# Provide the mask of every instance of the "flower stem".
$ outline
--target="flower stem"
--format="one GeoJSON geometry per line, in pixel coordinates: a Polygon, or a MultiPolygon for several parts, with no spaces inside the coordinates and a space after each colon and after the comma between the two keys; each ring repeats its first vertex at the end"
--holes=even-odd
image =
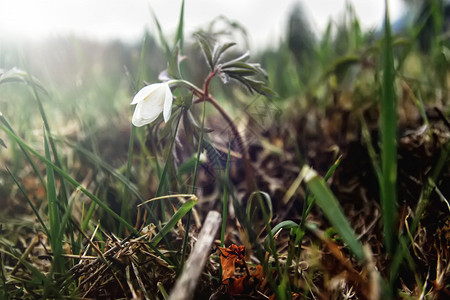
{"type": "Polygon", "coordinates": [[[193,84],[188,81],[180,79],[174,79],[176,80],[171,80],[167,82],[170,85],[183,85],[195,95],[200,98],[202,98],[204,94],[202,90],[193,84]]]}
{"type": "Polygon", "coordinates": [[[211,71],[207,78],[205,80],[203,92],[204,92],[203,96],[204,98],[208,98],[210,97],[209,92],[209,86],[210,82],[212,79],[216,74],[216,72],[215,71],[211,71]]]}
{"type": "Polygon", "coordinates": [[[232,119],[229,115],[218,102],[217,100],[212,97],[209,93],[209,86],[212,79],[216,74],[216,71],[211,71],[205,80],[204,85],[202,90],[196,86],[189,82],[184,80],[174,80],[168,81],[169,85],[174,84],[181,84],[190,90],[194,95],[199,98],[194,101],[194,105],[195,104],[201,103],[206,101],[213,105],[216,110],[220,113],[223,118],[227,123],[236,139],[244,162],[245,171],[245,175],[247,183],[248,188],[250,189],[253,187],[252,180],[250,173],[251,166],[250,165],[247,153],[244,146],[244,141],[242,137],[234,123],[232,119]]]}
{"type": "Polygon", "coordinates": [[[227,123],[236,139],[239,148],[238,149],[242,156],[244,164],[247,187],[251,190],[253,186],[253,182],[250,174],[251,166],[248,157],[247,152],[244,145],[245,145],[242,136],[235,125],[232,119],[229,115],[218,102],[218,101],[211,96],[206,96],[205,93],[205,97],[194,100],[194,104],[203,102],[204,101],[208,102],[213,105],[216,110],[220,113],[223,118],[227,123]]]}

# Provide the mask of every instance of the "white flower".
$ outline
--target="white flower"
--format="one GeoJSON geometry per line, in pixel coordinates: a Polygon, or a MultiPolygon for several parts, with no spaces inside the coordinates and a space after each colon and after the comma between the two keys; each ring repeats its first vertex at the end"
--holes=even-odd
{"type": "Polygon", "coordinates": [[[143,126],[152,122],[158,117],[162,111],[165,123],[170,119],[173,97],[170,89],[169,84],[164,82],[165,83],[158,83],[152,84],[141,89],[135,96],[130,104],[131,105],[137,104],[132,118],[132,124],[137,127],[143,126]]]}

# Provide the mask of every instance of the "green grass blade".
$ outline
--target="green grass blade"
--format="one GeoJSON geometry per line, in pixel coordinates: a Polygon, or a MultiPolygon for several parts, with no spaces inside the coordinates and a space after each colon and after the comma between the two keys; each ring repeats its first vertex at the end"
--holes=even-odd
{"type": "Polygon", "coordinates": [[[180,14],[177,30],[177,32],[175,38],[175,43],[173,44],[177,45],[178,44],[181,52],[183,51],[184,41],[184,12],[185,2],[186,1],[182,0],[180,14]]]}
{"type": "Polygon", "coordinates": [[[40,281],[45,285],[51,286],[52,284],[49,278],[36,267],[25,259],[22,256],[13,246],[0,239],[0,243],[3,247],[2,252],[18,261],[21,264],[32,273],[33,279],[39,280],[40,281]],[[7,248],[9,249],[4,249],[7,248]]]}
{"type": "Polygon", "coordinates": [[[272,201],[269,194],[265,192],[259,191],[255,192],[253,192],[250,196],[247,202],[246,210],[246,214],[249,221],[251,222],[251,221],[256,210],[259,205],[261,209],[261,210],[267,213],[266,210],[266,206],[267,206],[268,211],[268,215],[267,217],[269,222],[272,220],[273,216],[273,212],[272,201]],[[253,200],[256,196],[258,203],[257,201],[255,206],[253,203],[253,200]],[[262,195],[264,198],[264,202],[260,202],[262,201],[262,195]],[[260,206],[264,203],[265,202],[265,206],[264,207],[260,206]]]}
{"type": "Polygon", "coordinates": [[[180,113],[176,122],[176,126],[171,143],[167,152],[167,156],[165,160],[165,164],[162,173],[160,177],[160,181],[158,187],[155,197],[158,197],[162,195],[164,186],[165,186],[168,169],[170,164],[173,147],[175,143],[176,137],[178,130],[181,118],[182,118],[182,113],[180,113]]]}
{"type": "MultiPolygon", "coordinates": [[[[441,151],[439,158],[430,175],[423,188],[414,214],[414,218],[410,227],[409,234],[415,236],[417,228],[425,210],[428,207],[431,194],[435,187],[435,183],[439,178],[444,167],[448,162],[450,151],[450,143],[447,143],[441,151]]],[[[400,236],[400,243],[402,247],[397,248],[391,264],[390,275],[391,280],[390,283],[392,285],[397,277],[400,270],[400,266],[404,261],[405,257],[409,257],[411,255],[404,249],[409,249],[411,239],[406,235],[400,236]]]]}
{"type": "MultiPolygon", "coordinates": [[[[58,205],[58,200],[57,195],[55,178],[54,174],[54,170],[50,164],[46,163],[47,183],[47,191],[48,213],[50,225],[50,236],[49,236],[53,254],[52,267],[52,272],[62,273],[64,269],[64,262],[61,256],[63,252],[62,245],[62,235],[59,234],[63,232],[61,221],[58,205]]],[[[48,161],[51,161],[51,156],[48,142],[46,133],[44,131],[44,136],[45,156],[48,161]]]]}
{"type": "MultiPolygon", "coordinates": [[[[206,101],[203,102],[202,111],[202,118],[199,138],[197,151],[196,156],[196,160],[194,168],[192,187],[192,194],[195,194],[196,185],[198,172],[198,169],[200,165],[200,157],[203,147],[204,133],[204,129],[206,114],[206,101]]],[[[184,239],[183,246],[182,256],[181,267],[183,267],[187,249],[189,235],[189,231],[191,220],[191,212],[190,210],[187,216],[186,227],[187,228],[184,239]]]]}
{"type": "MultiPolygon", "coordinates": [[[[45,189],[46,187],[46,185],[41,173],[38,168],[34,162],[31,158],[29,154],[23,147],[19,145],[20,148],[22,152],[33,169],[41,184],[45,189]]],[[[12,132],[15,133],[13,129],[10,125],[6,118],[0,113],[0,119],[3,124],[12,132]]]]}
{"type": "Polygon", "coordinates": [[[381,132],[381,162],[382,180],[380,183],[383,230],[386,248],[391,255],[395,247],[395,224],[397,213],[396,202],[397,204],[397,192],[396,188],[397,174],[397,147],[396,143],[397,137],[397,106],[394,85],[395,78],[394,73],[394,67],[391,28],[389,17],[388,1],[384,1],[386,6],[384,29],[384,45],[382,53],[383,59],[382,95],[381,104],[381,122],[380,126],[381,132]]]}
{"type": "Polygon", "coordinates": [[[362,137],[363,140],[365,144],[374,170],[376,175],[379,182],[380,184],[382,181],[382,171],[380,167],[379,160],[379,159],[373,146],[372,143],[369,130],[366,122],[362,116],[360,116],[361,131],[362,137]]]}
{"type": "Polygon", "coordinates": [[[269,284],[274,291],[277,291],[277,283],[276,283],[271,270],[265,256],[266,253],[259,241],[257,235],[253,229],[245,213],[245,209],[237,198],[236,193],[230,193],[231,198],[232,202],[237,218],[243,229],[247,239],[252,246],[252,251],[254,251],[255,255],[262,263],[264,271],[267,276],[267,280],[269,284]]]}
{"type": "Polygon", "coordinates": [[[276,294],[278,299],[286,299],[286,294],[290,295],[290,287],[287,282],[289,282],[287,273],[282,272],[277,250],[273,231],[270,224],[273,214],[272,205],[270,197],[267,193],[261,192],[255,192],[251,195],[256,195],[260,206],[266,229],[268,233],[267,238],[267,247],[268,251],[273,257],[275,261],[275,267],[278,273],[281,278],[281,282],[279,286],[276,290],[276,294]],[[263,200],[263,195],[265,200],[263,200]],[[267,209],[265,208],[267,204],[267,209]]]}
{"type": "MultiPolygon", "coordinates": [[[[134,150],[134,144],[136,136],[136,127],[131,125],[131,129],[128,148],[126,169],[125,174],[125,178],[127,182],[130,182],[132,165],[134,150]]],[[[125,185],[122,192],[121,217],[128,221],[132,220],[131,219],[131,215],[130,208],[131,208],[130,201],[130,195],[127,190],[125,185]]],[[[144,36],[139,60],[139,64],[137,74],[137,82],[133,82],[134,89],[137,94],[142,76],[147,43],[146,42],[146,37],[144,36]]],[[[123,230],[123,226],[124,225],[120,224],[118,234],[120,236],[123,230]]],[[[129,80],[132,80],[131,76],[129,80]]]]}
{"type": "Polygon", "coordinates": [[[228,191],[229,169],[230,162],[231,146],[231,140],[229,143],[227,157],[225,173],[224,180],[224,185],[222,209],[222,217],[221,238],[221,247],[224,247],[224,242],[226,230],[226,226],[228,215],[228,191]]]}
{"type": "Polygon", "coordinates": [[[180,70],[179,70],[177,62],[178,57],[178,53],[174,51],[172,51],[164,35],[160,24],[156,15],[150,6],[150,12],[152,16],[156,26],[158,33],[160,41],[162,45],[165,56],[168,62],[168,73],[174,78],[181,78],[180,70]]]}
{"type": "Polygon", "coordinates": [[[50,236],[50,232],[45,224],[38,211],[31,200],[29,198],[27,194],[20,183],[18,181],[16,177],[12,173],[8,167],[5,168],[21,192],[24,196],[27,202],[30,206],[36,216],[38,220],[42,226],[47,236],[50,236]]]}
{"type": "Polygon", "coordinates": [[[150,8],[150,12],[152,16],[154,21],[157,28],[159,38],[161,43],[163,47],[163,49],[166,55],[166,59],[168,57],[171,52],[169,45],[163,33],[162,28],[157,17],[155,13],[151,7],[148,8],[150,8]]]}
{"type": "Polygon", "coordinates": [[[2,299],[9,300],[11,295],[10,294],[9,292],[6,284],[7,280],[5,273],[5,255],[2,251],[0,254],[0,299],[2,299]]]}
{"type": "Polygon", "coordinates": [[[11,69],[6,71],[2,70],[0,70],[0,85],[7,83],[24,83],[30,85],[34,85],[40,89],[41,91],[46,92],[46,91],[42,84],[40,83],[38,79],[30,75],[30,74],[23,70],[14,67],[11,69]]]}
{"type": "MultiPolygon", "coordinates": [[[[300,222],[297,227],[291,234],[294,238],[290,243],[290,248],[288,252],[286,267],[290,266],[291,262],[294,257],[295,251],[295,247],[298,247],[297,254],[297,259],[300,259],[301,251],[301,244],[305,233],[306,219],[315,203],[315,198],[310,196],[310,192],[307,190],[305,194],[305,198],[302,213],[302,217],[300,222]]],[[[324,177],[325,182],[331,177],[340,164],[342,160],[342,156],[339,156],[333,164],[328,170],[324,177]]],[[[295,189],[299,187],[301,183],[304,178],[304,174],[300,173],[296,180],[295,189]]],[[[292,190],[292,195],[294,192],[292,190]]]]}
{"type": "MultiPolygon", "coordinates": [[[[193,207],[197,202],[198,201],[197,197],[192,197],[186,201],[169,220],[166,224],[150,242],[153,247],[157,247],[156,246],[167,233],[174,228],[178,221],[180,221],[183,216],[190,212],[193,207]]],[[[188,229],[185,230],[188,231],[188,229]]]]}
{"type": "Polygon", "coordinates": [[[125,225],[131,232],[137,233],[133,226],[124,220],[116,213],[105,203],[86,189],[77,181],[73,178],[66,172],[57,166],[52,162],[45,157],[40,154],[36,151],[24,141],[20,137],[13,133],[7,128],[4,125],[0,124],[0,128],[11,138],[21,145],[40,160],[47,164],[63,178],[76,188],[80,190],[84,194],[98,205],[114,218],[125,225]]]}
{"type": "MultiPolygon", "coordinates": [[[[51,147],[55,163],[60,169],[63,169],[57,150],[50,127],[47,116],[44,109],[42,102],[36,87],[37,86],[34,82],[33,79],[29,73],[27,73],[29,78],[30,85],[35,99],[38,105],[39,111],[44,124],[45,129],[48,135],[48,139],[51,147]]],[[[61,180],[61,189],[63,192],[62,196],[64,201],[67,205],[67,191],[64,180],[61,180]]]]}
{"type": "Polygon", "coordinates": [[[64,234],[64,230],[67,224],[69,224],[70,219],[71,221],[72,209],[73,201],[70,201],[68,204],[67,208],[63,211],[60,211],[65,213],[60,217],[60,221],[61,225],[60,226],[60,230],[58,234],[62,238],[64,234]]]}
{"type": "Polygon", "coordinates": [[[141,202],[145,202],[146,199],[144,197],[139,191],[135,185],[131,182],[123,175],[114,169],[111,165],[104,161],[93,153],[86,149],[78,145],[71,143],[68,141],[63,141],[64,143],[83,155],[98,166],[103,169],[122,183],[127,189],[129,191],[135,195],[141,202]]]}
{"type": "Polygon", "coordinates": [[[92,202],[88,209],[86,214],[82,220],[82,225],[81,227],[82,231],[86,231],[86,229],[87,229],[92,216],[95,210],[96,204],[95,202],[92,202]]]}
{"type": "MultiPolygon", "coordinates": [[[[274,231],[271,227],[271,223],[273,216],[272,200],[268,194],[264,192],[260,191],[256,191],[252,193],[247,201],[247,205],[245,211],[245,215],[248,226],[251,226],[253,218],[258,208],[261,213],[267,235],[264,241],[264,246],[267,251],[274,259],[275,264],[275,268],[280,275],[282,281],[284,281],[287,273],[282,272],[275,241],[274,236],[274,231]]],[[[276,291],[278,298],[284,298],[284,293],[288,290],[281,292],[275,288],[274,291],[276,291]]],[[[270,265],[269,261],[265,258],[263,267],[268,270],[270,265]]],[[[277,286],[273,281],[270,285],[277,286]]],[[[257,230],[260,231],[259,227],[257,230]]],[[[251,232],[249,229],[249,233],[251,232]]]]}
{"type": "MultiPolygon", "coordinates": [[[[274,235],[279,231],[283,229],[294,229],[298,227],[298,224],[295,222],[291,220],[286,220],[281,222],[274,227],[272,229],[272,236],[276,236],[274,235]]],[[[265,243],[269,243],[268,242],[269,235],[267,235],[264,241],[265,243]]]]}
{"type": "MultiPolygon", "coordinates": [[[[63,142],[71,147],[94,163],[122,183],[125,189],[130,192],[142,203],[146,201],[146,200],[133,183],[125,176],[120,173],[109,164],[104,161],[93,153],[79,145],[71,143],[67,140],[63,140],[63,142]]],[[[95,201],[90,208],[84,223],[82,227],[85,231],[88,222],[95,206],[95,201]]],[[[151,222],[157,223],[156,219],[157,220],[153,211],[149,209],[149,215],[151,222]]]]}
{"type": "Polygon", "coordinates": [[[281,222],[274,227],[272,229],[272,233],[275,234],[280,230],[283,229],[292,229],[297,227],[298,225],[297,223],[291,220],[286,220],[281,222]]]}
{"type": "MultiPolygon", "coordinates": [[[[304,211],[302,215],[302,220],[303,226],[306,219],[306,218],[309,214],[315,202],[315,197],[310,200],[309,199],[310,195],[308,191],[306,193],[305,199],[308,204],[307,208],[304,211]]],[[[323,178],[326,183],[331,177],[337,168],[340,164],[342,160],[342,156],[339,156],[333,164],[328,170],[323,178]]],[[[301,227],[304,228],[304,226],[301,227]]]]}
{"type": "Polygon", "coordinates": [[[337,200],[323,179],[311,168],[307,166],[304,166],[301,172],[305,174],[304,176],[307,186],[315,198],[316,202],[332,225],[356,257],[361,262],[365,260],[365,255],[362,247],[349,223],[343,213],[342,209],[337,200]]]}
{"type": "MultiPolygon", "coordinates": [[[[130,182],[133,157],[134,148],[134,144],[136,132],[136,126],[131,126],[131,130],[130,134],[128,150],[127,157],[127,161],[125,175],[125,179],[130,182]]],[[[126,185],[122,190],[121,217],[128,221],[132,220],[131,219],[131,212],[130,210],[131,206],[130,199],[130,195],[127,191],[126,185]]],[[[118,235],[120,236],[123,230],[123,226],[122,223],[119,227],[118,235]]]]}

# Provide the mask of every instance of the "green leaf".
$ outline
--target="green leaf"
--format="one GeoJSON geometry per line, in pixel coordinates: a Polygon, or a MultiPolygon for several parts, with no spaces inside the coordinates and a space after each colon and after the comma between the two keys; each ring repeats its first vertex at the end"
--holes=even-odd
{"type": "Polygon", "coordinates": [[[245,77],[249,76],[253,76],[255,75],[255,71],[251,69],[245,68],[228,68],[226,69],[222,69],[222,73],[224,73],[229,76],[230,74],[234,74],[236,76],[245,77]]]}
{"type": "Polygon", "coordinates": [[[213,61],[211,49],[210,45],[206,38],[200,33],[198,33],[195,35],[199,43],[200,47],[211,70],[211,71],[214,70],[215,66],[213,61]]]}
{"type": "Polygon", "coordinates": [[[198,198],[194,195],[184,203],[170,219],[166,224],[150,242],[153,247],[156,247],[157,245],[165,235],[166,235],[174,228],[178,221],[180,221],[182,217],[188,213],[198,201],[198,198]]]}
{"type": "MultiPolygon", "coordinates": [[[[166,148],[166,155],[164,167],[162,173],[160,177],[160,180],[156,194],[157,197],[162,195],[164,186],[165,186],[168,169],[172,161],[172,154],[173,156],[172,150],[174,146],[180,122],[182,115],[182,113],[180,113],[176,121],[176,125],[171,142],[170,143],[166,148]]],[[[174,118],[172,117],[169,122],[172,122],[174,118]]]]}
{"type": "Polygon", "coordinates": [[[40,160],[45,163],[76,188],[78,189],[103,209],[114,218],[120,222],[131,231],[137,233],[134,227],[128,223],[123,219],[116,213],[106,204],[101,200],[85,188],[77,181],[66,172],[59,167],[50,160],[40,154],[36,151],[18,136],[2,124],[0,124],[0,128],[10,137],[14,140],[25,149],[35,156],[40,160]]]}
{"type": "Polygon", "coordinates": [[[46,91],[41,83],[34,77],[27,73],[27,72],[20,69],[14,67],[14,68],[11,69],[6,71],[0,70],[0,84],[15,82],[30,84],[32,84],[39,88],[41,91],[46,92],[46,91]]]}
{"type": "Polygon", "coordinates": [[[246,78],[232,73],[231,73],[229,74],[228,74],[230,78],[232,78],[240,82],[248,89],[251,94],[253,94],[254,91],[251,85],[247,82],[246,78]]]}
{"type": "Polygon", "coordinates": [[[346,55],[348,56],[340,57],[332,63],[331,67],[330,67],[324,72],[324,76],[328,76],[334,73],[335,74],[340,78],[342,77],[349,68],[361,62],[361,58],[359,56],[353,55],[346,55]]]}
{"type": "Polygon", "coordinates": [[[178,24],[177,31],[175,38],[175,45],[178,45],[181,51],[183,50],[184,38],[184,7],[185,2],[186,1],[182,0],[180,15],[178,24]]]}
{"type": "Polygon", "coordinates": [[[222,70],[227,70],[240,69],[244,69],[253,71],[255,75],[259,73],[260,69],[257,68],[258,64],[253,64],[239,61],[235,61],[237,62],[223,64],[221,67],[222,70]]]}
{"type": "MultiPolygon", "coordinates": [[[[31,158],[28,152],[20,145],[19,146],[22,152],[33,169],[41,184],[45,189],[46,187],[46,185],[39,169],[31,158]]],[[[13,129],[7,120],[0,111],[0,122],[2,122],[14,135],[15,133],[13,129]]],[[[6,149],[6,145],[4,145],[5,147],[6,149]]],[[[0,141],[3,142],[3,140],[0,141]]]]}
{"type": "Polygon", "coordinates": [[[5,147],[3,148],[7,148],[7,146],[3,140],[3,139],[0,138],[0,146],[5,147]]]}
{"type": "Polygon", "coordinates": [[[217,65],[219,61],[223,54],[224,53],[230,48],[236,45],[236,43],[232,42],[231,42],[220,45],[219,43],[216,43],[212,54],[213,65],[217,65]]]}
{"type": "Polygon", "coordinates": [[[382,54],[383,62],[382,93],[380,118],[381,140],[381,168],[382,174],[380,183],[382,216],[385,245],[389,253],[392,254],[396,246],[395,237],[397,209],[397,189],[396,189],[397,175],[397,104],[394,86],[395,76],[393,54],[391,28],[390,26],[388,4],[386,0],[386,5],[384,31],[384,46],[382,54]]]}
{"type": "MultiPolygon", "coordinates": [[[[47,194],[48,210],[48,214],[50,221],[50,241],[53,253],[54,258],[52,262],[52,272],[63,273],[64,262],[61,256],[63,252],[62,245],[62,236],[59,234],[63,232],[62,227],[57,195],[54,171],[52,167],[49,163],[46,163],[47,181],[47,194]]],[[[44,137],[45,155],[48,161],[51,161],[50,148],[45,131],[44,133],[44,137]]]]}
{"type": "Polygon", "coordinates": [[[245,80],[252,89],[256,92],[267,97],[276,97],[277,95],[274,91],[267,86],[265,82],[257,80],[249,79],[250,78],[245,78],[245,80]]]}
{"type": "Polygon", "coordinates": [[[274,234],[280,230],[281,229],[290,229],[298,227],[298,224],[295,222],[291,220],[285,220],[278,224],[272,229],[273,233],[274,234]]]}
{"type": "Polygon", "coordinates": [[[113,168],[113,167],[103,160],[98,156],[81,146],[71,143],[67,140],[63,140],[64,143],[91,161],[121,182],[127,189],[129,191],[137,197],[142,203],[146,200],[139,191],[137,187],[126,177],[113,168]]]}
{"type": "Polygon", "coordinates": [[[225,236],[226,232],[226,227],[228,215],[228,199],[229,181],[228,183],[229,177],[229,171],[231,152],[231,139],[229,142],[228,149],[226,167],[224,177],[224,182],[223,186],[224,186],[222,201],[222,217],[221,238],[221,244],[220,242],[221,247],[224,247],[225,236]]]}
{"type": "Polygon", "coordinates": [[[28,196],[28,195],[25,191],[25,190],[14,175],[7,166],[6,169],[8,173],[11,177],[25,198],[25,199],[33,211],[41,225],[47,236],[51,236],[49,231],[38,211],[28,196]]]}
{"type": "Polygon", "coordinates": [[[152,9],[150,8],[151,15],[152,15],[157,28],[160,41],[163,47],[163,50],[165,54],[165,56],[168,62],[168,68],[167,70],[170,76],[174,78],[181,78],[181,75],[178,66],[178,52],[177,47],[174,47],[172,51],[164,35],[160,24],[156,15],[152,9]]]}
{"type": "MultiPolygon", "coordinates": [[[[273,212],[272,201],[270,196],[268,193],[261,191],[256,191],[251,194],[247,202],[246,211],[247,217],[250,221],[252,217],[252,211],[253,201],[255,197],[261,197],[257,195],[262,195],[266,205],[268,209],[268,218],[269,222],[272,220],[273,216],[273,212]]],[[[256,205],[259,206],[259,202],[256,202],[256,205]]],[[[263,209],[262,207],[259,208],[263,209]]],[[[258,200],[260,199],[255,199],[258,200]]]]}
{"type": "Polygon", "coordinates": [[[227,66],[235,64],[239,62],[244,62],[248,60],[250,56],[250,52],[248,51],[246,52],[240,56],[234,59],[229,61],[222,64],[222,68],[226,68],[227,66]]]}
{"type": "Polygon", "coordinates": [[[315,197],[317,205],[321,208],[327,218],[353,253],[361,262],[365,260],[365,256],[363,248],[356,236],[348,221],[344,215],[342,209],[337,200],[325,182],[323,178],[318,175],[313,169],[308,166],[304,166],[301,172],[304,174],[305,181],[309,189],[315,197]]]}

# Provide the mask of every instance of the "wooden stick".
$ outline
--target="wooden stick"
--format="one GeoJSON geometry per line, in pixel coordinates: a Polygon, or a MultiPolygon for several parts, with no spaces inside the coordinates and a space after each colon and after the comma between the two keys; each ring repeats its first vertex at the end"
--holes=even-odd
{"type": "Polygon", "coordinates": [[[216,211],[210,211],[207,216],[194,248],[187,261],[180,277],[179,277],[171,294],[168,300],[187,300],[192,299],[195,289],[200,277],[201,273],[210,254],[210,250],[216,234],[221,224],[221,215],[216,211]]]}

